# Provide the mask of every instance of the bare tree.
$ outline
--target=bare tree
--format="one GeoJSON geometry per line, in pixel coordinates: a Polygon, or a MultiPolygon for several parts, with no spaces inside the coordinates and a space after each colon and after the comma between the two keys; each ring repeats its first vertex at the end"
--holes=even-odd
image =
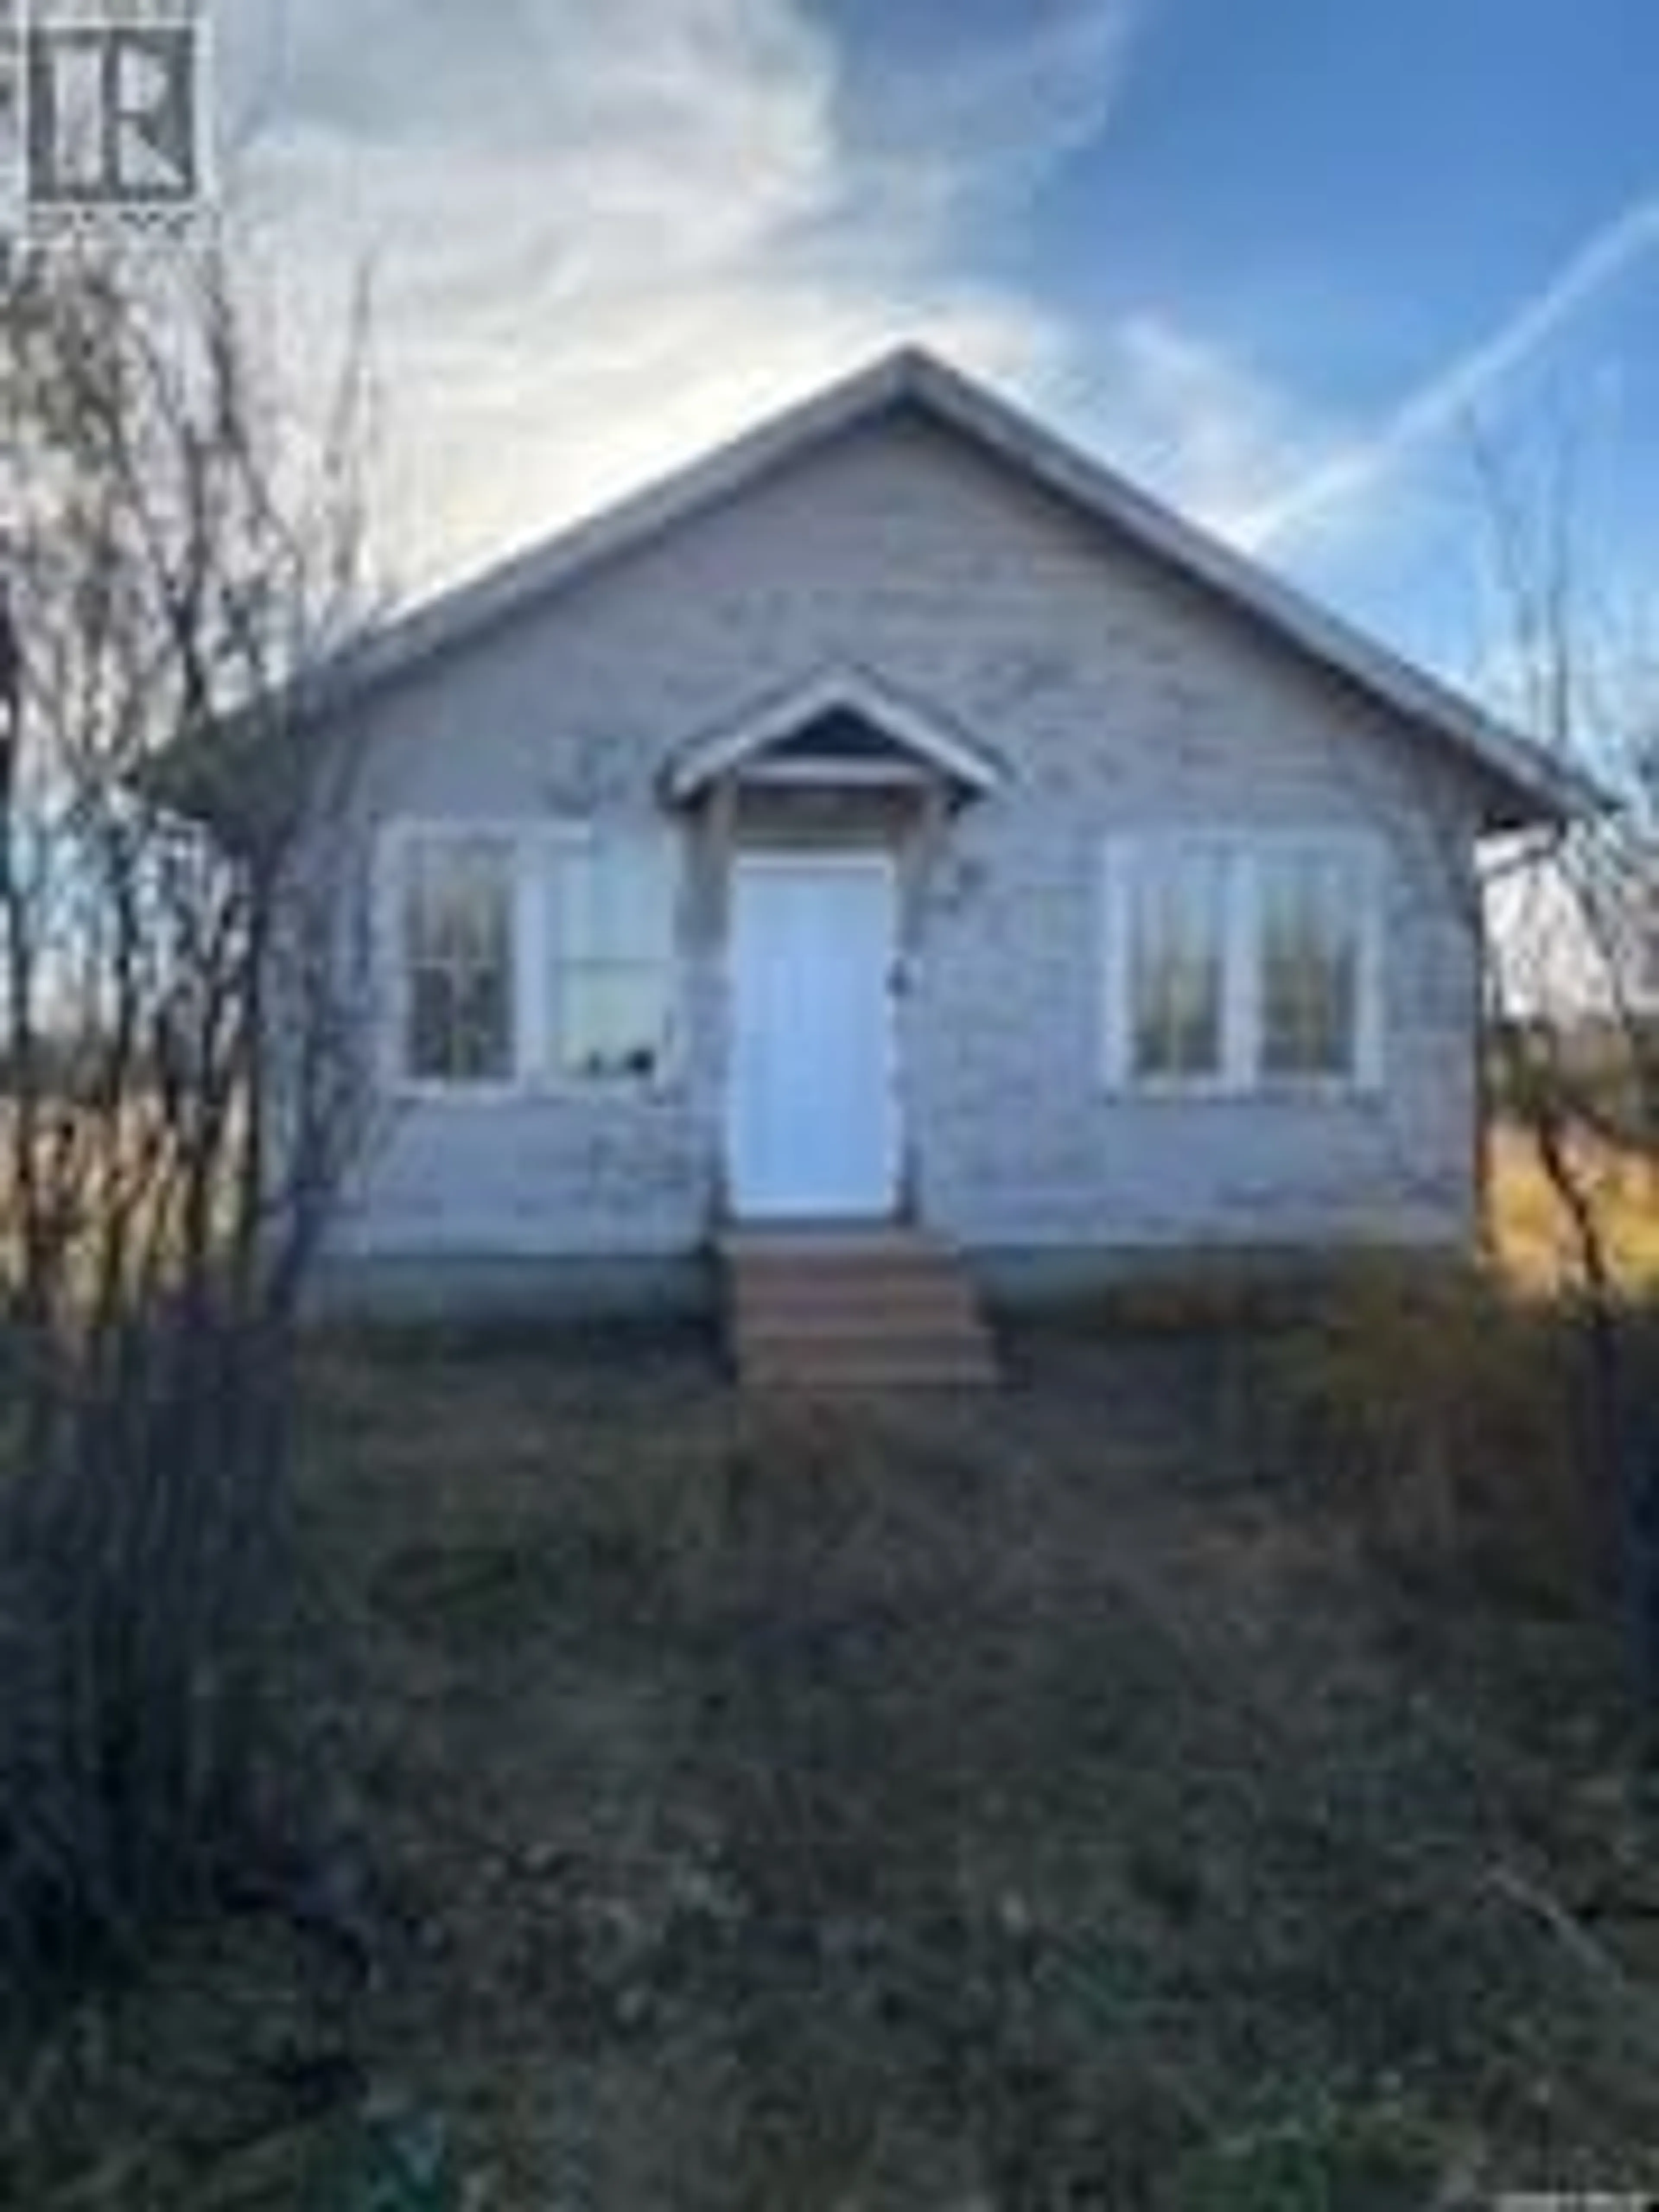
{"type": "Polygon", "coordinates": [[[25,273],[5,305],[3,398],[12,485],[0,630],[0,1357],[9,1389],[0,1440],[0,2010],[91,1954],[120,1953],[214,1879],[244,1834],[261,1732],[260,1659],[282,1575],[295,1320],[306,1277],[361,1126],[352,896],[325,830],[343,801],[349,748],[313,733],[314,690],[362,614],[362,333],[347,337],[336,407],[307,449],[261,377],[222,260],[209,252],[167,264],[61,259],[25,273]]]}
{"type": "Polygon", "coordinates": [[[1565,463],[1528,488],[1516,468],[1482,444],[1475,457],[1493,556],[1504,648],[1498,678],[1508,707],[1597,796],[1544,844],[1507,857],[1487,992],[1501,1104],[1522,1133],[1566,1228],[1572,1292],[1584,1333],[1592,1453],[1617,1508],[1620,1559],[1635,1660],[1644,1694],[1659,1693],[1659,1410],[1648,1402],[1649,1376],[1633,1354],[1628,1304],[1601,1191],[1610,1161],[1637,1164],[1645,1203],[1659,1213],[1659,666],[1644,641],[1644,616],[1620,621],[1601,598],[1577,528],[1571,471],[1565,463]]]}

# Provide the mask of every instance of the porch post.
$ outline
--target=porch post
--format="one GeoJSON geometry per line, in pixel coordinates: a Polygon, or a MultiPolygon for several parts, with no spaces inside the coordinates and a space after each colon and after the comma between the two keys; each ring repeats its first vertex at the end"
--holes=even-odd
{"type": "Polygon", "coordinates": [[[724,948],[729,927],[732,860],[735,847],[738,794],[735,779],[721,776],[710,788],[707,808],[707,834],[705,841],[704,923],[708,943],[718,948],[724,948]]]}
{"type": "Polygon", "coordinates": [[[902,947],[907,961],[921,947],[927,903],[938,863],[944,848],[950,810],[950,794],[943,780],[936,775],[929,775],[921,788],[915,833],[908,844],[903,881],[902,947]]]}
{"type": "MultiPolygon", "coordinates": [[[[901,1085],[908,1063],[905,1035],[915,999],[918,966],[923,956],[927,908],[948,831],[951,793],[943,776],[929,772],[920,787],[911,833],[901,844],[900,958],[901,994],[896,1011],[900,1045],[899,1062],[901,1085]]],[[[917,1146],[918,1120],[907,1097],[901,1099],[904,1144],[899,1165],[899,1206],[902,1218],[914,1221],[920,1218],[921,1176],[917,1146]]]]}
{"type": "Polygon", "coordinates": [[[738,786],[734,777],[720,776],[710,786],[704,810],[698,902],[698,935],[706,983],[704,1002],[710,1012],[714,1045],[712,1059],[716,1089],[710,1128],[711,1157],[708,1178],[711,1236],[717,1237],[732,1214],[725,1137],[732,1055],[731,966],[729,954],[733,856],[737,847],[738,786]]]}

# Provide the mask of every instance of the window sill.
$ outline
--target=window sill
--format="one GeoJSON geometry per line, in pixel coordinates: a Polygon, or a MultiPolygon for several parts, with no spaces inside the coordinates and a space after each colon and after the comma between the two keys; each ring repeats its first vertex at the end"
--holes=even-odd
{"type": "Polygon", "coordinates": [[[528,1094],[528,1085],[515,1079],[459,1081],[394,1076],[386,1084],[386,1093],[394,1103],[426,1106],[504,1107],[521,1103],[528,1094]]]}
{"type": "Polygon", "coordinates": [[[1109,1082],[1104,1087],[1105,1098],[1116,1104],[1202,1106],[1248,1104],[1284,1108],[1349,1106],[1378,1103],[1382,1098],[1386,1086],[1376,1078],[1334,1078],[1224,1079],[1185,1082],[1134,1080],[1109,1082]]]}
{"type": "Polygon", "coordinates": [[[649,1078],[620,1077],[583,1079],[552,1077],[539,1079],[529,1086],[528,1096],[542,1103],[573,1106],[645,1105],[675,1102],[686,1097],[686,1085],[682,1078],[669,1074],[649,1078]]]}
{"type": "Polygon", "coordinates": [[[623,1077],[583,1080],[548,1077],[528,1077],[496,1082],[457,1083],[397,1078],[387,1086],[392,1103],[409,1106],[493,1109],[537,1105],[603,1107],[670,1103],[684,1098],[687,1088],[681,1078],[671,1073],[648,1079],[623,1077]]]}

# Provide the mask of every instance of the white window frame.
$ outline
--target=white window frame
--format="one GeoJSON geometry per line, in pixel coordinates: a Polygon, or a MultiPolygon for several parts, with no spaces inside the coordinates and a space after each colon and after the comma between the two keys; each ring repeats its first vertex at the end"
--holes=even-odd
{"type": "MultiPolygon", "coordinates": [[[[669,953],[669,1036],[661,1066],[648,1077],[580,1078],[558,1068],[554,1020],[556,872],[561,855],[574,849],[590,850],[610,834],[606,825],[582,818],[530,825],[509,817],[458,816],[398,817],[381,825],[375,845],[374,887],[376,995],[381,1078],[387,1092],[411,1103],[489,1106],[540,1096],[595,1103],[651,1097],[672,1085],[680,1071],[684,976],[679,926],[684,893],[684,848],[669,826],[637,825],[638,835],[659,836],[670,873],[670,900],[677,924],[669,953]],[[413,1074],[407,1061],[410,978],[404,933],[408,853],[416,845],[498,841],[512,852],[513,986],[509,1074],[500,1079],[457,1079],[413,1074]]],[[[635,834],[632,824],[617,834],[635,834]]]]}
{"type": "Polygon", "coordinates": [[[535,871],[526,866],[524,826],[506,817],[402,817],[380,830],[375,863],[376,973],[381,1034],[380,1065],[385,1085],[399,1097],[415,1101],[490,1104],[522,1097],[535,1062],[533,996],[524,957],[526,945],[534,942],[530,909],[536,899],[535,871]],[[410,854],[420,847],[461,845],[480,841],[501,843],[510,854],[513,981],[507,1073],[499,1078],[465,1079],[418,1074],[410,1068],[408,1054],[410,982],[405,931],[410,854]]]}
{"type": "Polygon", "coordinates": [[[1384,1081],[1385,998],[1383,969],[1385,871],[1382,843],[1373,834],[1351,829],[1217,830],[1196,826],[1118,834],[1106,840],[1102,867],[1103,1081],[1108,1091],[1131,1097],[1176,1101],[1247,1097],[1291,1101],[1352,1098],[1380,1091],[1384,1081]],[[1261,871],[1277,859],[1299,856],[1339,860],[1352,883],[1358,918],[1358,966],[1352,1066],[1340,1073],[1272,1074],[1262,1069],[1261,871]],[[1221,1054],[1218,1068],[1206,1073],[1141,1074],[1133,1061],[1132,913],[1134,879],[1139,870],[1196,852],[1220,854],[1226,870],[1222,963],[1221,1054]]]}

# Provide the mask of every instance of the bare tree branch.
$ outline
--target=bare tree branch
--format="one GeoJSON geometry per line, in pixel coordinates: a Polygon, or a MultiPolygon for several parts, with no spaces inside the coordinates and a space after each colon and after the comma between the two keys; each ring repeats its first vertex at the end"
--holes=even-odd
{"type": "Polygon", "coordinates": [[[308,679],[363,618],[364,330],[357,310],[336,399],[307,468],[266,395],[224,265],[210,253],[178,267],[158,295],[118,260],[88,259],[31,272],[8,302],[4,386],[23,495],[9,535],[0,624],[0,1332],[20,1401],[18,1468],[0,1472],[0,1636],[12,1612],[28,1621],[39,1692],[30,1711],[0,1712],[0,1993],[27,1992],[89,1949],[121,1952],[236,1849],[260,1746],[260,1641],[281,1590],[294,1330],[308,1270],[362,1130],[361,978],[351,971],[353,884],[330,842],[354,769],[348,744],[319,740],[303,715],[308,679]]]}

